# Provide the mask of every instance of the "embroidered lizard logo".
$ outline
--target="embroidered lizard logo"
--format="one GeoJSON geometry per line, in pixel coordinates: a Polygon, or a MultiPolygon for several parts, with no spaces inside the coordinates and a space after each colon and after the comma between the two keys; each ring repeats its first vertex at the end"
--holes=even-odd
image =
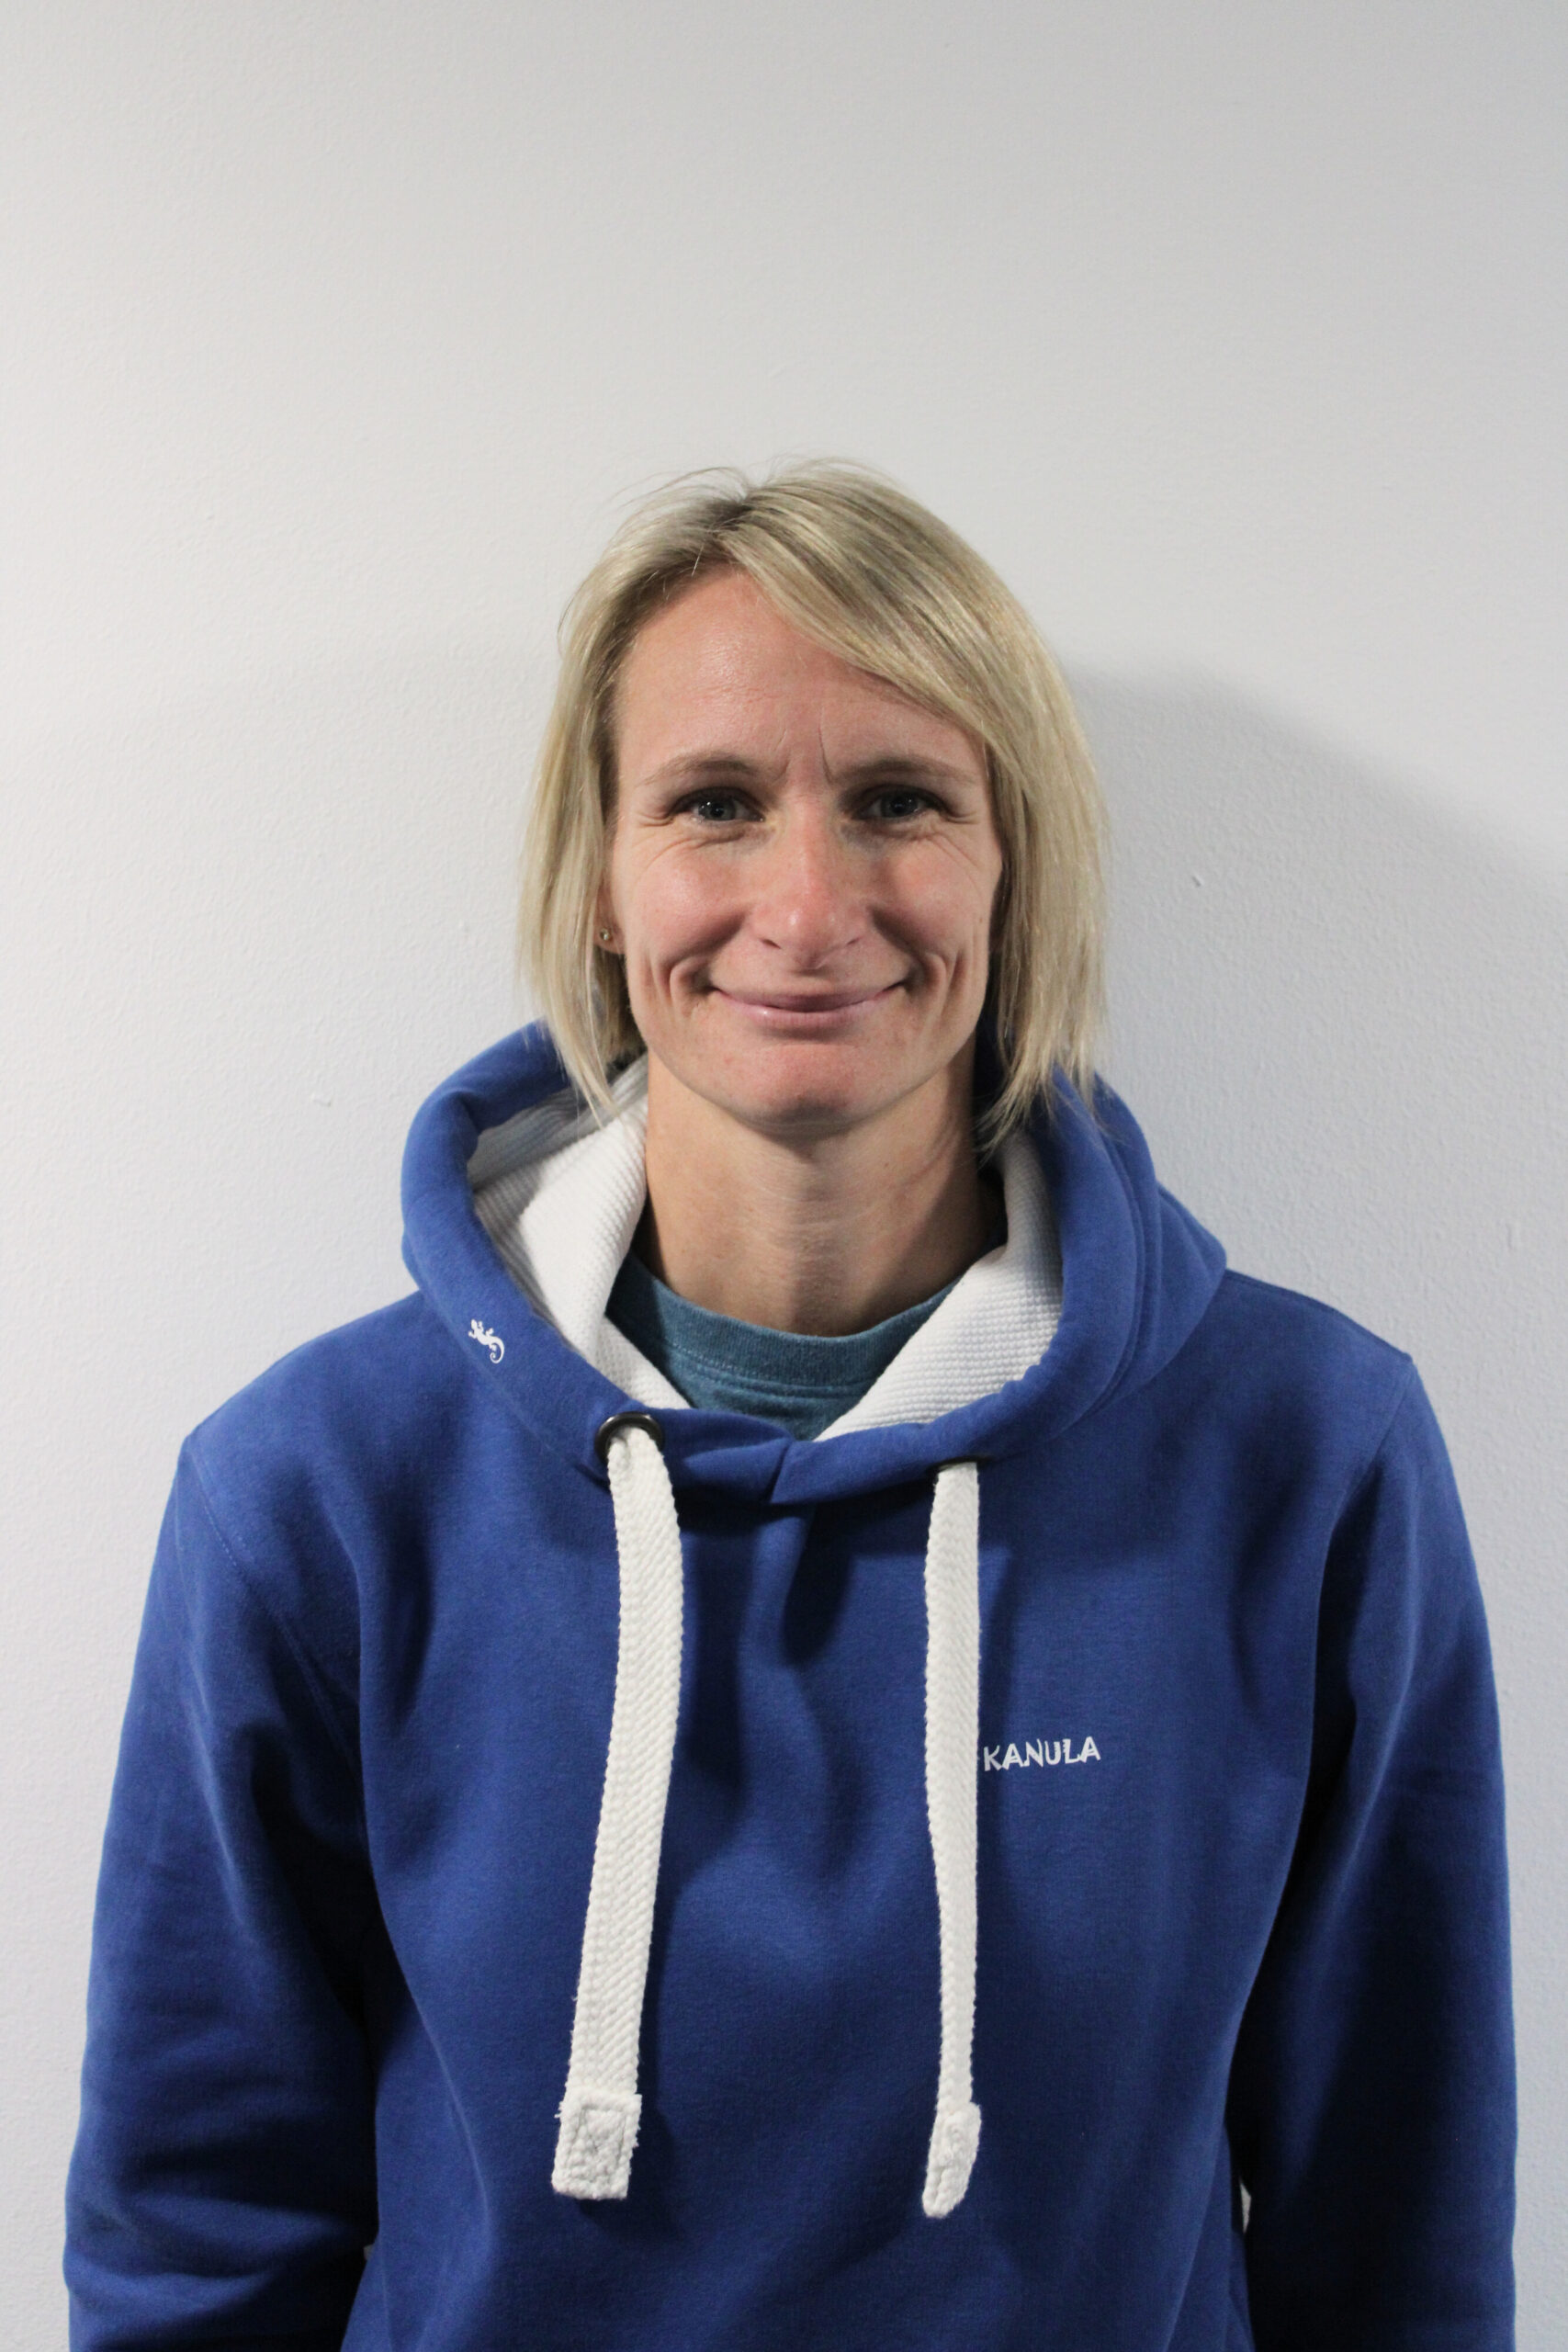
{"type": "Polygon", "coordinates": [[[491,1363],[499,1364],[504,1357],[504,1343],[497,1334],[484,1327],[480,1319],[475,1316],[470,1322],[468,1336],[474,1340],[487,1348],[491,1363]]]}

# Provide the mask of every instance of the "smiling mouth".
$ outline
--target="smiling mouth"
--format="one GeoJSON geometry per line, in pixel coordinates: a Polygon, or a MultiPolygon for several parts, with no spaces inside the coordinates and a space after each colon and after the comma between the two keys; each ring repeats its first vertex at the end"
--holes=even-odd
{"type": "Polygon", "coordinates": [[[896,981],[881,988],[849,989],[796,994],[774,993],[752,993],[716,989],[711,992],[721,996],[764,1026],[807,1028],[822,1026],[874,1004],[892,994],[900,984],[896,981]]]}

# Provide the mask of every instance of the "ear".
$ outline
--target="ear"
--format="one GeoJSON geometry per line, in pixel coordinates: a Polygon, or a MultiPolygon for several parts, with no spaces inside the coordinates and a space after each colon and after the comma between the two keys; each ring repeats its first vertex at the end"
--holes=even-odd
{"type": "Polygon", "coordinates": [[[621,952],[619,934],[612,902],[607,876],[595,895],[593,915],[595,945],[607,954],[617,954],[621,952]]]}

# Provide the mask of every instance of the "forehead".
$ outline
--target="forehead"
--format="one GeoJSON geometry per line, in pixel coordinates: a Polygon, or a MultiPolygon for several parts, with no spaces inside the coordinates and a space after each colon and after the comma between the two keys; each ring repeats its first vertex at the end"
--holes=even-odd
{"type": "Polygon", "coordinates": [[[777,753],[796,730],[807,730],[858,757],[871,745],[985,768],[979,746],[960,726],[915,704],[890,684],[867,674],[793,627],[746,575],[727,569],[700,580],[658,611],[639,630],[624,662],[615,699],[616,736],[623,771],[630,775],[677,756],[728,751],[760,757],[777,753]]]}

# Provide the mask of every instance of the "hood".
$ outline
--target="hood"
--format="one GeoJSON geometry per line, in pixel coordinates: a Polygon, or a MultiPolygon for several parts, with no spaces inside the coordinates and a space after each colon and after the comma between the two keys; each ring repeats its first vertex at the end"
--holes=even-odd
{"type": "MultiPolygon", "coordinates": [[[[973,1399],[943,1410],[940,1383],[908,1394],[908,1418],[865,1427],[857,1412],[816,1440],[796,1441],[749,1417],[679,1408],[663,1423],[664,1464],[674,1488],[700,1483],[744,1498],[784,1504],[840,1497],[919,1478],[952,1458],[990,1461],[1057,1434],[1112,1397],[1152,1380],[1183,1345],[1211,1302],[1224,1265],[1221,1246],[1158,1185],[1138,1125],[1110,1088],[1098,1088],[1093,1114],[1066,1082],[1003,1159],[1010,1227],[1034,1204],[1045,1233],[1033,1267],[1005,1298],[989,1261],[970,1271],[919,1336],[928,1351],[950,1344],[961,1325],[964,1352],[987,1358],[995,1378],[968,1378],[973,1399]]],[[[625,1341],[586,1352],[643,1203],[639,1071],[618,1080],[622,1133],[609,1147],[584,1118],[548,1034],[537,1023],[509,1037],[455,1073],[422,1107],[410,1135],[403,1168],[404,1259],[426,1299],[498,1394],[544,1445],[601,1476],[593,1442],[605,1419],[637,1406],[677,1403],[649,1385],[660,1378],[625,1341]],[[525,1294],[526,1266],[509,1268],[479,1214],[475,1190],[536,1165],[579,1138],[596,1150],[597,1234],[619,1233],[619,1249],[573,1254],[570,1207],[550,1283],[552,1321],[525,1294]]]]}
{"type": "Polygon", "coordinates": [[[427,1102],[412,1133],[405,1167],[406,1258],[423,1290],[476,1367],[535,1435],[584,1468],[596,1459],[612,1490],[619,1583],[615,1689],[552,2186],[571,2199],[624,2199],[639,2128],[638,2053],[663,1829],[679,1718],[684,1577],[678,1492],[696,1480],[778,1507],[825,1500],[930,1476],[933,1494],[926,1555],[926,1808],[938,1904],[941,2052],[922,2210],[941,2220],[964,2199],[982,2127],[970,2080],[976,1974],[976,1795],[980,1644],[979,1480],[983,1464],[1066,1428],[1121,1389],[1149,1380],[1183,1343],[1211,1299],[1223,1265],[1219,1247],[1157,1188],[1138,1129],[1109,1091],[1090,1114],[1070,1091],[999,1159],[1008,1212],[1008,1241],[972,1265],[860,1403],[815,1440],[797,1441],[748,1416],[693,1409],[606,1320],[604,1309],[644,1205],[645,1069],[634,1066],[617,1083],[615,1119],[597,1123],[575,1098],[547,1035],[536,1027],[469,1065],[427,1102]]]}

